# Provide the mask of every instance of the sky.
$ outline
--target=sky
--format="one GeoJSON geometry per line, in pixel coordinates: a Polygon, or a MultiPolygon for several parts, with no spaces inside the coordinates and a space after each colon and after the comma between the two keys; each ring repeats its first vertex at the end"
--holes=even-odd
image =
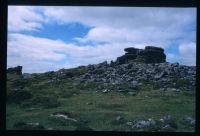
{"type": "Polygon", "coordinates": [[[145,46],[155,46],[164,48],[167,59],[167,62],[173,63],[177,62],[183,65],[196,66],[196,8],[180,8],[148,7],[80,7],[76,6],[72,7],[68,6],[14,6],[8,6],[8,42],[7,63],[7,67],[14,67],[19,65],[23,66],[23,73],[39,73],[58,70],[62,68],[71,68],[84,65],[93,64],[97,64],[104,61],[109,62],[124,54],[124,48],[128,47],[132,47],[144,49],[145,46]]]}

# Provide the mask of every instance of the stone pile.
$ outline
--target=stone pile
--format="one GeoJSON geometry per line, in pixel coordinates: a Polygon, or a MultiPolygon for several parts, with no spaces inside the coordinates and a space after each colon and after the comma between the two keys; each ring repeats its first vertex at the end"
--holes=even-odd
{"type": "Polygon", "coordinates": [[[97,69],[95,65],[91,65],[88,67],[93,67],[93,69],[88,68],[88,72],[84,74],[79,77],[76,77],[72,78],[74,81],[82,83],[91,83],[110,84],[117,84],[130,83],[135,89],[139,86],[145,81],[155,83],[164,88],[176,87],[177,88],[183,87],[185,86],[188,90],[195,86],[196,76],[196,67],[192,66],[188,66],[180,65],[177,63],[159,63],[155,64],[137,63],[134,63],[130,64],[124,64],[116,66],[102,65],[100,68],[99,64],[97,69]],[[177,81],[178,83],[174,82],[177,81]],[[96,72],[99,71],[101,72],[96,72]]]}

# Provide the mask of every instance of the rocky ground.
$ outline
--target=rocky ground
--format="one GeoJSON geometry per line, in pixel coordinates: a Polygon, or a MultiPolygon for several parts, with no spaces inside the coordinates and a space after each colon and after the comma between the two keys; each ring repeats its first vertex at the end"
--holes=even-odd
{"type": "Polygon", "coordinates": [[[152,64],[138,63],[124,64],[117,66],[110,66],[106,62],[95,65],[82,66],[72,69],[62,69],[55,72],[48,72],[40,74],[24,74],[8,73],[7,90],[7,129],[24,129],[71,130],[124,131],[194,131],[195,123],[195,67],[192,67],[168,63],[152,64]]]}

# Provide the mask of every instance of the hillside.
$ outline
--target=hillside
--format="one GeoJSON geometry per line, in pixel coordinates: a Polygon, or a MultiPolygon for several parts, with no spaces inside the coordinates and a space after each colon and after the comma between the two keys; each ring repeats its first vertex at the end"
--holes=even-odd
{"type": "Polygon", "coordinates": [[[187,66],[166,62],[166,56],[162,48],[147,46],[144,50],[133,48],[125,48],[125,55],[118,57],[115,61],[108,64],[106,61],[98,64],[85,66],[80,66],[76,68],[66,69],[61,69],[57,71],[51,71],[39,74],[37,73],[30,74],[26,73],[22,74],[22,66],[7,69],[7,113],[6,117],[7,125],[7,129],[60,130],[75,130],[98,131],[185,131],[194,131],[195,125],[195,94],[196,66],[187,66]]]}

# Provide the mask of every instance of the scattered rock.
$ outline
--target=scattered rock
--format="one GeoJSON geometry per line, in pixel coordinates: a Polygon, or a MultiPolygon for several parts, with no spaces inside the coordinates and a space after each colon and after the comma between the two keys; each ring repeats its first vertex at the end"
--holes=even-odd
{"type": "Polygon", "coordinates": [[[157,120],[152,118],[139,120],[135,121],[130,121],[126,122],[126,125],[130,126],[130,128],[134,131],[151,131],[156,132],[154,131],[158,132],[161,131],[172,132],[176,131],[176,130],[178,127],[176,123],[175,122],[175,118],[170,115],[166,115],[168,116],[165,116],[157,120]]]}
{"type": "MultiPolygon", "coordinates": [[[[165,57],[164,50],[161,48],[149,46],[146,46],[145,49],[137,49],[132,47],[124,49],[126,53],[122,56],[117,58],[117,60],[112,62],[110,65],[105,61],[101,63],[93,65],[83,66],[76,68],[75,72],[70,72],[66,69],[62,69],[56,72],[52,71],[41,74],[23,74],[23,79],[15,79],[13,82],[14,85],[23,87],[33,80],[43,79],[49,83],[54,84],[54,83],[58,84],[67,78],[73,81],[72,85],[73,84],[77,85],[81,83],[86,83],[84,84],[92,83],[96,83],[103,84],[105,83],[111,85],[121,85],[127,83],[127,87],[120,89],[106,87],[98,88],[99,91],[103,90],[102,92],[106,93],[113,90],[119,92],[128,92],[129,95],[135,95],[134,91],[139,89],[143,85],[143,81],[148,82],[152,84],[156,84],[156,89],[160,89],[160,91],[164,91],[168,88],[175,92],[178,92],[182,90],[195,90],[196,74],[196,66],[189,66],[181,65],[177,63],[171,63],[165,62],[165,57]],[[82,74],[73,74],[79,71],[80,73],[79,69],[80,68],[82,74]]],[[[22,67],[20,66],[13,68],[8,68],[7,72],[15,72],[21,74],[22,67]]]]}
{"type": "Polygon", "coordinates": [[[155,120],[153,119],[149,119],[147,120],[140,120],[133,124],[132,129],[136,130],[137,131],[142,131],[147,128],[150,127],[151,127],[156,124],[155,120]]]}
{"type": "Polygon", "coordinates": [[[187,116],[183,118],[183,124],[185,124],[187,126],[195,127],[196,121],[195,119],[189,116],[187,116]]]}
{"type": "Polygon", "coordinates": [[[175,118],[170,115],[166,115],[168,116],[165,116],[159,120],[165,125],[168,125],[173,128],[177,129],[178,126],[177,125],[175,121],[175,118]]]}

